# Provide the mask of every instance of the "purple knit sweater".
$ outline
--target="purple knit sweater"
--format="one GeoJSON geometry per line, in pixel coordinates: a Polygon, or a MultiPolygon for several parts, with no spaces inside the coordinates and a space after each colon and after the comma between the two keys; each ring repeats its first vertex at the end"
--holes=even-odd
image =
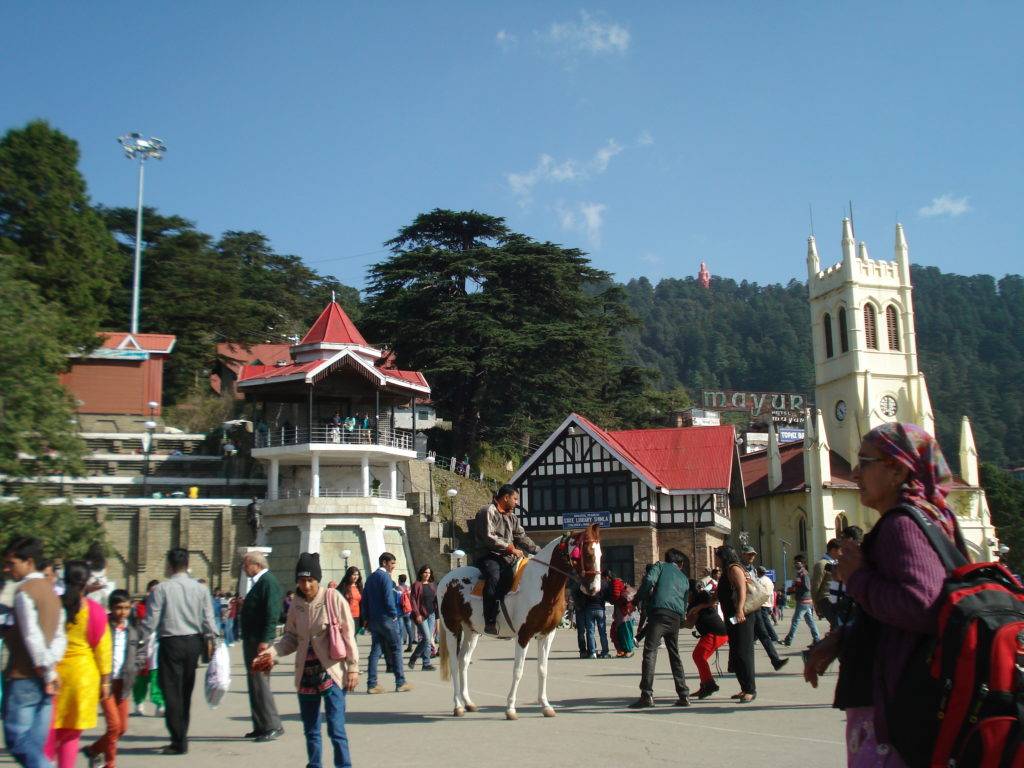
{"type": "Polygon", "coordinates": [[[874,697],[876,731],[882,740],[887,740],[888,729],[885,722],[885,706],[893,699],[909,657],[924,636],[937,634],[938,604],[946,572],[938,556],[915,521],[906,514],[888,513],[882,517],[866,540],[862,567],[850,576],[846,584],[847,593],[869,614],[881,623],[874,669],[874,697]]]}

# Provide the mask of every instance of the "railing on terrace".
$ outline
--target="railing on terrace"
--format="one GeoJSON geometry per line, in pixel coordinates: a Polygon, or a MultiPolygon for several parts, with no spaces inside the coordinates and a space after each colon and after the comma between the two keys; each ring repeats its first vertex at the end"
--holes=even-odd
{"type": "Polygon", "coordinates": [[[315,427],[311,430],[303,428],[284,427],[255,434],[255,447],[260,448],[307,444],[320,444],[382,446],[412,451],[414,446],[412,433],[399,430],[346,429],[342,427],[315,427]]]}
{"type": "MultiPolygon", "coordinates": [[[[373,498],[392,499],[389,489],[382,487],[375,489],[371,489],[368,494],[358,491],[346,489],[328,489],[320,488],[319,497],[336,498],[373,498]]],[[[313,494],[307,489],[300,489],[291,488],[282,490],[279,494],[278,499],[292,499],[311,498],[313,494]]],[[[404,500],[406,494],[396,494],[395,499],[404,500]]]]}

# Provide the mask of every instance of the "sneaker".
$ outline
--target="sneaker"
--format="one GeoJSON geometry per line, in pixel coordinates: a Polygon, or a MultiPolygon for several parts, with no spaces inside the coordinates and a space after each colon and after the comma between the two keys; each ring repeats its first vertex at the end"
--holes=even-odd
{"type": "Polygon", "coordinates": [[[88,747],[82,747],[80,750],[81,754],[86,758],[89,768],[104,768],[106,764],[104,755],[95,755],[91,754],[88,747]]]}
{"type": "Polygon", "coordinates": [[[407,682],[396,687],[396,692],[408,692],[413,690],[413,686],[407,682]]]}
{"type": "Polygon", "coordinates": [[[652,696],[642,694],[639,699],[628,706],[631,709],[637,709],[650,708],[656,706],[652,696]]]}
{"type": "Polygon", "coordinates": [[[602,653],[598,654],[596,658],[603,659],[611,658],[609,653],[607,652],[600,652],[602,653]]]}
{"type": "Polygon", "coordinates": [[[383,694],[386,690],[378,684],[367,689],[367,694],[383,694]]]}
{"type": "Polygon", "coordinates": [[[421,671],[426,671],[430,672],[435,671],[437,670],[437,666],[431,665],[425,665],[427,666],[422,666],[421,671]]]}
{"type": "Polygon", "coordinates": [[[145,709],[143,703],[135,704],[134,714],[138,716],[145,716],[145,709]]]}
{"type": "Polygon", "coordinates": [[[588,659],[597,659],[598,655],[595,653],[590,653],[585,657],[588,659]]]}
{"type": "Polygon", "coordinates": [[[786,658],[787,659],[780,659],[776,662],[772,662],[773,667],[775,671],[779,671],[781,669],[787,664],[789,663],[790,659],[786,658]]]}
{"type": "Polygon", "coordinates": [[[782,645],[786,647],[790,647],[792,644],[792,640],[789,638],[787,638],[782,641],[782,645]]]}
{"type": "Polygon", "coordinates": [[[697,698],[702,700],[707,698],[719,690],[718,684],[713,681],[705,684],[702,684],[696,696],[697,698]]]}
{"type": "Polygon", "coordinates": [[[690,706],[690,702],[688,696],[682,696],[677,699],[672,705],[674,707],[686,707],[690,706]]]}
{"type": "Polygon", "coordinates": [[[165,707],[161,706],[157,706],[155,712],[156,717],[161,717],[165,715],[165,707]]]}

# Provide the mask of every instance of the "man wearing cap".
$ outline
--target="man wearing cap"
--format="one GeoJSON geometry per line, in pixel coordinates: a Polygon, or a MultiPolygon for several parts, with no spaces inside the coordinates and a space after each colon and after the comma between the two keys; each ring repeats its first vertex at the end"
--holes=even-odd
{"type": "MultiPolygon", "coordinates": [[[[787,664],[789,660],[780,658],[774,645],[779,639],[770,622],[765,609],[761,607],[750,618],[754,623],[754,630],[755,638],[760,641],[771,661],[773,668],[777,671],[787,664]]],[[[761,570],[754,565],[758,552],[748,544],[741,549],[740,556],[750,579],[755,580],[759,579],[762,575],[756,571],[761,570]]]]}
{"type": "Polygon", "coordinates": [[[476,546],[476,565],[485,581],[483,596],[483,609],[486,634],[498,635],[497,621],[500,583],[515,561],[524,556],[524,551],[534,555],[539,548],[527,535],[515,512],[519,502],[519,494],[514,486],[507,484],[500,487],[491,504],[480,509],[475,518],[474,527],[476,546]]]}

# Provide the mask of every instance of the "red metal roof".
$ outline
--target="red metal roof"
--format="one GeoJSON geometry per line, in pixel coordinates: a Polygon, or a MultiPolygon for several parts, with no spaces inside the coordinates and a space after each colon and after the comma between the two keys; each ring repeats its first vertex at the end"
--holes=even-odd
{"type": "Polygon", "coordinates": [[[176,340],[176,336],[169,334],[141,333],[131,334],[127,332],[100,332],[99,336],[101,340],[100,347],[104,349],[138,349],[155,354],[169,354],[176,340]],[[138,347],[127,339],[130,335],[134,339],[138,347]]]}
{"type": "Polygon", "coordinates": [[[238,381],[267,380],[277,379],[309,372],[321,364],[323,360],[315,360],[300,364],[274,365],[247,365],[241,368],[238,381]]]}
{"type": "Polygon", "coordinates": [[[323,311],[299,343],[301,345],[323,343],[359,345],[365,347],[369,346],[358,329],[337,302],[331,301],[323,311]]]}
{"type": "Polygon", "coordinates": [[[615,451],[640,471],[640,475],[651,485],[672,490],[728,490],[731,486],[733,460],[735,452],[735,433],[732,426],[667,428],[615,431],[605,431],[577,413],[578,420],[592,430],[615,451]]]}

